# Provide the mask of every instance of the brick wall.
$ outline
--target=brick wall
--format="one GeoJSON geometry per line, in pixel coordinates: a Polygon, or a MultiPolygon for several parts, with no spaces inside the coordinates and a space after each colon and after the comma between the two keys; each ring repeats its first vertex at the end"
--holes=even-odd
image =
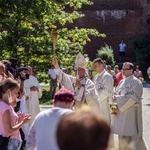
{"type": "MultiPolygon", "coordinates": [[[[120,0],[93,0],[94,4],[94,5],[90,6],[86,6],[82,8],[81,12],[85,14],[85,17],[79,20],[74,22],[73,26],[83,27],[90,28],[96,28],[99,32],[107,34],[105,39],[99,38],[92,38],[92,42],[88,43],[85,47],[85,51],[89,54],[91,61],[95,58],[97,53],[97,49],[98,49],[106,43],[112,47],[113,48],[116,61],[119,61],[118,54],[118,46],[122,39],[127,44],[126,55],[126,61],[134,61],[135,63],[136,59],[135,54],[133,46],[133,40],[141,35],[143,35],[149,33],[149,25],[146,23],[148,11],[148,7],[147,9],[148,4],[143,0],[128,0],[124,1],[120,0]]],[[[70,27],[72,26],[67,26],[70,27]]]]}
{"type": "Polygon", "coordinates": [[[121,0],[90,0],[95,4],[91,7],[92,6],[84,6],[83,9],[89,9],[87,10],[91,9],[95,10],[96,9],[100,10],[101,8],[101,10],[108,9],[133,9],[142,8],[142,6],[145,0],[123,0],[125,1],[121,0]]]}

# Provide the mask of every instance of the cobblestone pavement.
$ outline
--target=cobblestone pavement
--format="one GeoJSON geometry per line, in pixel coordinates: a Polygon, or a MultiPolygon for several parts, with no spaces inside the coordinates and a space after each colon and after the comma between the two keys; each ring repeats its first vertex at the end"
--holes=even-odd
{"type": "MultiPolygon", "coordinates": [[[[147,145],[148,149],[149,150],[150,150],[150,84],[144,84],[143,92],[142,101],[143,118],[143,135],[147,145]]],[[[42,110],[47,109],[51,107],[53,106],[51,105],[52,106],[45,105],[43,106],[42,104],[41,109],[42,110]]]]}
{"type": "Polygon", "coordinates": [[[150,150],[150,84],[145,84],[143,90],[142,102],[143,118],[143,135],[149,149],[147,150],[150,150]]]}

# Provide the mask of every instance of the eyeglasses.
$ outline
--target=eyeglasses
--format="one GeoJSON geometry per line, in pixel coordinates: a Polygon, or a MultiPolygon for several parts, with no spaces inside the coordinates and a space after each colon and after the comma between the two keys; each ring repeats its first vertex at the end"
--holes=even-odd
{"type": "Polygon", "coordinates": [[[122,70],[132,70],[129,68],[122,68],[122,70]]]}

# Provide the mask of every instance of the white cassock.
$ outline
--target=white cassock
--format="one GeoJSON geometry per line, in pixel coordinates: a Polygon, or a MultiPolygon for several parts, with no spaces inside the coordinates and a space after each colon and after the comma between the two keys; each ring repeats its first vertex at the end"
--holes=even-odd
{"type": "Polygon", "coordinates": [[[28,80],[27,78],[24,82],[24,88],[26,93],[26,97],[27,96],[29,97],[28,102],[28,106],[29,114],[31,114],[31,116],[30,125],[31,125],[35,118],[38,113],[40,112],[39,99],[42,95],[42,90],[36,77],[35,77],[31,75],[30,75],[28,80]],[[35,86],[37,87],[39,91],[30,91],[31,86],[32,87],[35,86]]]}
{"type": "Polygon", "coordinates": [[[120,82],[117,88],[116,89],[116,99],[118,106],[119,109],[117,114],[116,115],[112,115],[112,131],[115,135],[116,134],[123,136],[127,136],[131,137],[133,142],[135,143],[136,149],[137,150],[145,150],[144,145],[142,134],[143,130],[142,125],[142,110],[141,99],[143,92],[143,87],[141,81],[132,75],[128,77],[120,81],[120,82]]]}
{"type": "Polygon", "coordinates": [[[100,110],[102,114],[109,124],[110,124],[111,120],[110,113],[110,107],[109,102],[113,101],[112,100],[113,88],[113,81],[114,83],[112,75],[110,75],[107,71],[103,70],[100,74],[98,74],[95,76],[93,81],[94,83],[99,96],[100,102],[100,110]]]}
{"type": "MultiPolygon", "coordinates": [[[[19,112],[25,114],[29,114],[28,109],[26,98],[25,94],[21,97],[23,98],[18,99],[20,98],[17,98],[17,102],[20,101],[20,108],[19,112]]],[[[22,127],[21,127],[25,135],[25,140],[26,140],[29,130],[29,123],[25,123],[27,124],[22,125],[22,127]]]]}
{"type": "Polygon", "coordinates": [[[99,110],[99,101],[98,94],[95,87],[94,83],[87,77],[89,76],[84,76],[81,80],[80,78],[80,82],[82,85],[80,89],[79,90],[76,86],[75,88],[76,79],[77,78],[70,75],[66,74],[59,69],[55,69],[55,71],[58,77],[58,79],[62,84],[63,82],[64,87],[70,90],[75,93],[76,97],[76,106],[83,103],[87,104],[93,108],[96,108],[94,109],[99,110]]]}

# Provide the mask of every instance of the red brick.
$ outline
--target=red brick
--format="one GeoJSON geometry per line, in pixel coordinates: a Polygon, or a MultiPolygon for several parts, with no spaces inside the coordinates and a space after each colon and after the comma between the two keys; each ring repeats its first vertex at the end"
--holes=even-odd
{"type": "Polygon", "coordinates": [[[73,25],[69,25],[68,27],[76,26],[80,27],[89,28],[96,28],[100,33],[104,33],[106,34],[106,38],[105,39],[99,38],[92,38],[92,42],[88,43],[85,47],[85,52],[89,54],[91,61],[95,58],[97,53],[97,49],[100,49],[101,46],[104,46],[104,42],[106,43],[113,48],[116,61],[119,61],[118,54],[118,46],[122,39],[127,44],[126,53],[126,61],[136,61],[136,55],[134,51],[133,44],[133,40],[138,37],[145,34],[148,34],[150,29],[150,25],[147,24],[147,17],[149,13],[147,8],[150,8],[150,4],[148,4],[143,0],[128,0],[124,1],[120,0],[93,0],[94,4],[95,5],[89,6],[87,6],[83,7],[81,11],[85,14],[85,17],[77,21],[75,21],[73,25]]]}

